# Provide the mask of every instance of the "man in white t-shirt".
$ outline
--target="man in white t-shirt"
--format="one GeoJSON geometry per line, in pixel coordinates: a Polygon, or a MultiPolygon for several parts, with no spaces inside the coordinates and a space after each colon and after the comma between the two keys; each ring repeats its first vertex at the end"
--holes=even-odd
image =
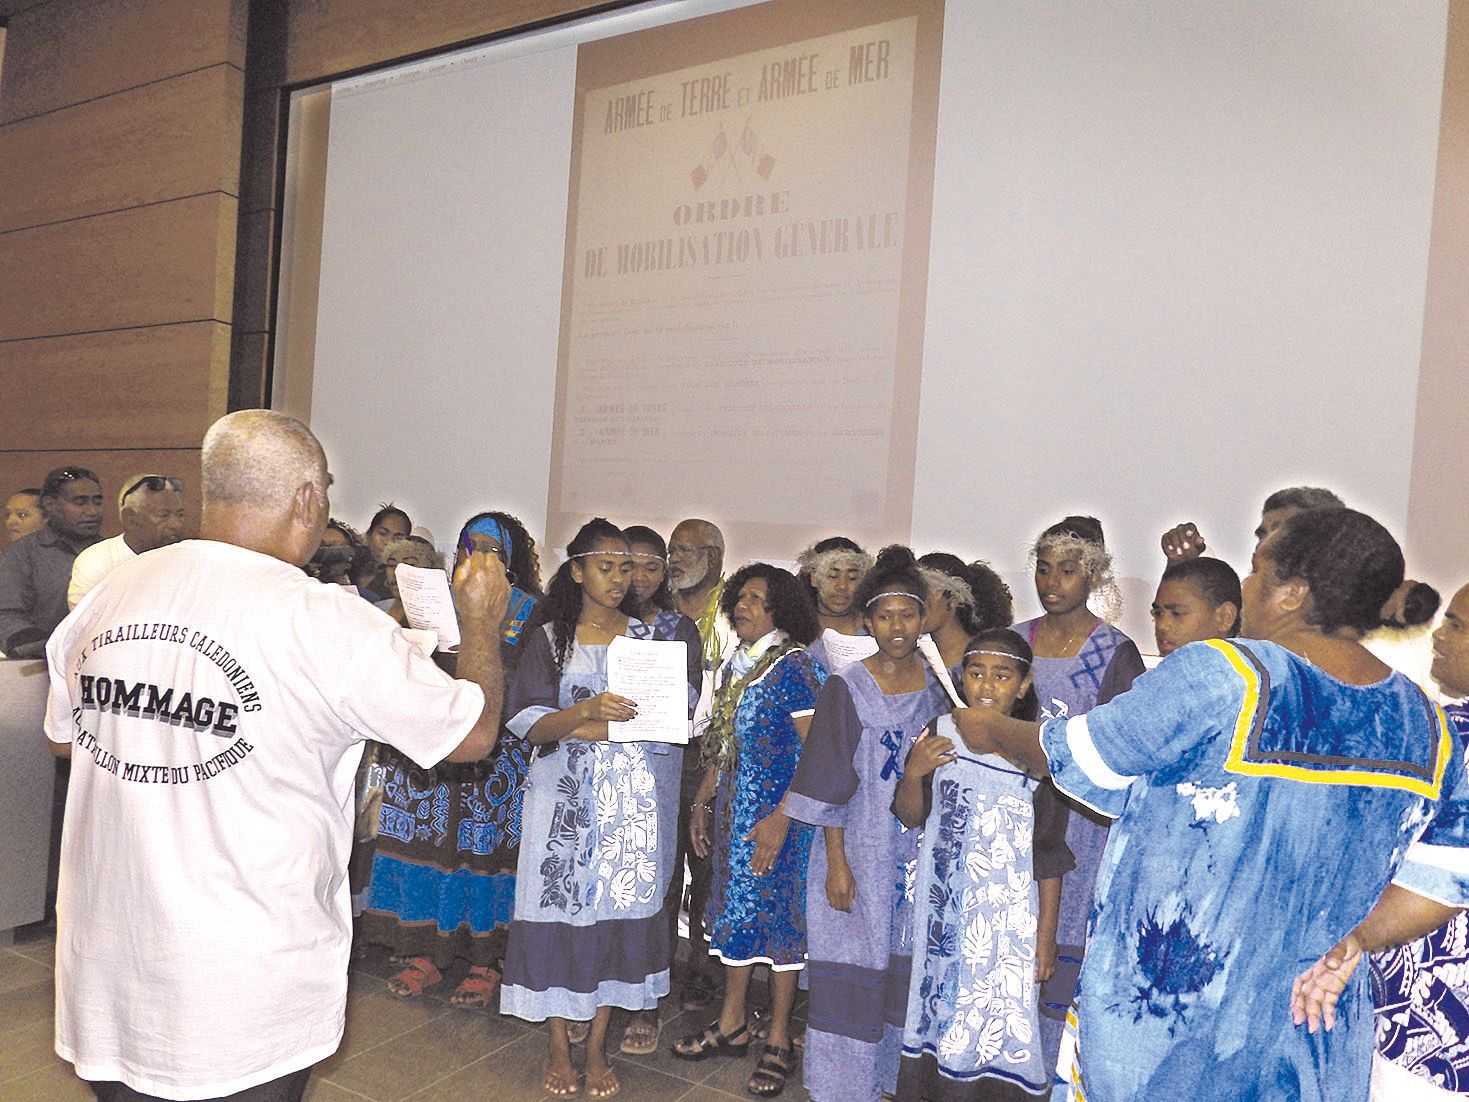
{"type": "Polygon", "coordinates": [[[85,594],[116,567],[147,551],[181,542],[183,537],[185,516],[181,479],[153,474],[138,474],[126,480],[118,500],[119,518],[123,528],[122,533],[94,544],[80,552],[73,563],[67,595],[68,609],[75,608],[85,594]]]}
{"type": "Polygon", "coordinates": [[[116,568],[56,630],[47,647],[52,684],[45,731],[59,752],[73,757],[61,857],[56,960],[56,1048],[101,1099],[209,1099],[237,1095],[261,1102],[300,1099],[312,1065],[336,1051],[343,1032],[351,929],[347,863],[353,835],[353,781],[366,738],[389,743],[421,765],[483,758],[496,742],[502,691],[497,630],[509,592],[502,567],[494,556],[476,555],[455,574],[463,637],[456,681],[413,647],[390,617],[336,586],[322,585],[299,570],[318,545],[329,514],[326,457],[306,426],[280,414],[252,409],[217,421],[205,437],[202,538],[158,549],[116,568]]]}

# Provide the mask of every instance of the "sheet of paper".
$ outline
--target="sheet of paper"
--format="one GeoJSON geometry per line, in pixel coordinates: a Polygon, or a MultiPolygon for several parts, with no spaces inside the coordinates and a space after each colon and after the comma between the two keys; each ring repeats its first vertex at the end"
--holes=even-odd
{"type": "Polygon", "coordinates": [[[821,639],[829,661],[829,673],[836,673],[850,665],[877,652],[878,647],[874,638],[866,635],[852,636],[843,634],[829,628],[823,631],[821,639]]]}
{"type": "Polygon", "coordinates": [[[966,707],[965,703],[957,689],[948,670],[945,666],[937,644],[930,635],[925,633],[918,638],[918,649],[931,668],[955,707],[966,707]]]}
{"type": "Polygon", "coordinates": [[[634,701],[637,706],[637,716],[629,721],[609,724],[609,742],[645,741],[688,744],[690,727],[688,713],[687,644],[679,640],[638,640],[623,636],[613,639],[608,649],[608,691],[634,701]]]}
{"type": "Polygon", "coordinates": [[[400,564],[394,569],[400,598],[407,620],[412,628],[433,631],[437,637],[439,650],[449,651],[457,647],[460,641],[460,633],[448,578],[443,570],[420,568],[407,564],[400,564]]]}

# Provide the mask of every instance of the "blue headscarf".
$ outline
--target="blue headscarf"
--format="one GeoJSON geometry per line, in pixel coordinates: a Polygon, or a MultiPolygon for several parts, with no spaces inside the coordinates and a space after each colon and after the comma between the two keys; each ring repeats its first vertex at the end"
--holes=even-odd
{"type": "MultiPolygon", "coordinates": [[[[506,618],[502,628],[502,636],[507,643],[518,645],[525,627],[537,603],[534,597],[512,583],[506,618]]],[[[463,529],[461,539],[467,552],[472,550],[469,538],[474,535],[484,535],[496,541],[501,547],[500,557],[505,566],[509,568],[513,552],[513,541],[510,531],[493,516],[483,516],[474,520],[463,529]]]]}
{"type": "Polygon", "coordinates": [[[492,516],[484,516],[475,520],[465,527],[463,535],[466,540],[473,535],[485,535],[495,540],[502,547],[501,559],[508,568],[513,552],[513,544],[511,534],[502,524],[492,516]]]}

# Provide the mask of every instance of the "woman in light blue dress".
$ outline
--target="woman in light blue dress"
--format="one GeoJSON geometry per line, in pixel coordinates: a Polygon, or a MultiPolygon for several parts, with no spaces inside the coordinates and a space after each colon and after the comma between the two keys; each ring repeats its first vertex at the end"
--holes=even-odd
{"type": "Polygon", "coordinates": [[[1402,552],[1382,525],[1350,509],[1320,509],[1295,514],[1261,543],[1243,590],[1243,639],[1188,643],[1138,679],[1129,691],[1079,717],[1047,720],[1040,728],[975,708],[955,716],[966,737],[1031,770],[1047,769],[1061,790],[1115,818],[1100,873],[1078,1004],[1078,1041],[1071,1085],[1074,1097],[1133,1102],[1182,1097],[1199,1102],[1366,1102],[1373,1045],[1373,1008],[1361,956],[1433,930],[1469,900],[1462,872],[1469,843],[1469,801],[1463,756],[1443,712],[1407,677],[1394,673],[1359,644],[1403,574],[1402,552]]]}
{"type": "MultiPolygon", "coordinates": [[[[591,1021],[585,1069],[587,1096],[606,1099],[620,1089],[604,1051],[611,1007],[651,1010],[669,989],[669,935],[664,906],[673,865],[682,747],[658,743],[608,742],[609,726],[634,718],[636,703],[606,691],[608,645],[619,636],[644,639],[689,636],[686,618],[669,617],[656,626],[633,619],[621,610],[629,589],[633,562],[621,531],[601,518],[587,523],[568,546],[568,559],[548,586],[544,623],[532,630],[507,701],[508,728],[539,748],[530,770],[524,803],[514,916],[509,932],[501,1012],[550,1024],[544,1090],[560,1098],[580,1093],[580,1085],[570,1059],[567,1020],[591,1021]]],[[[701,677],[697,636],[685,637],[690,710],[696,704],[701,677]]]]}

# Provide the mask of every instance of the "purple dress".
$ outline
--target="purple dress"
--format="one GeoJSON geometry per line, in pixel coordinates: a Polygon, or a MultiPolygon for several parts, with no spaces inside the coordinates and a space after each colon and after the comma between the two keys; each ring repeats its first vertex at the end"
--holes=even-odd
{"type": "Polygon", "coordinates": [[[818,831],[812,844],[807,884],[808,972],[811,996],[803,1079],[814,1102],[876,1102],[881,1092],[895,1090],[910,983],[913,899],[918,833],[904,828],[890,809],[909,749],[919,733],[950,706],[943,690],[928,670],[924,690],[885,696],[865,664],[858,662],[830,678],[819,694],[807,741],[784,807],[792,818],[821,827],[846,827],[844,849],[856,883],[856,898],[850,913],[834,910],[825,891],[828,860],[824,831],[818,831]]]}
{"type": "MultiPolygon", "coordinates": [[[[1073,801],[1065,838],[1077,866],[1063,877],[1057,936],[1058,963],[1052,978],[1041,986],[1040,1019],[1043,1060],[1054,1070],[1067,1013],[1075,999],[1098,871],[1107,840],[1109,820],[1073,801]]],[[[1114,626],[1099,620],[1074,658],[1035,658],[1032,668],[1033,682],[1040,704],[1039,719],[1067,718],[1082,714],[1126,691],[1145,668],[1136,644],[1114,626]]],[[[1014,630],[1033,644],[1039,618],[1015,625],[1014,630]]]]}

